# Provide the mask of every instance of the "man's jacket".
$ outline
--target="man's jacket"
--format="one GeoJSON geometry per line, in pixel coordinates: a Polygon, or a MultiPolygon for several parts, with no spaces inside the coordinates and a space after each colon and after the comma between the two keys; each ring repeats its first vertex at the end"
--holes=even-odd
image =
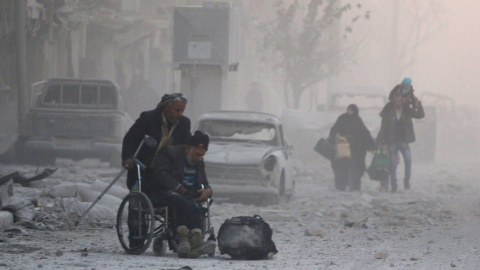
{"type": "MultiPolygon", "coordinates": [[[[163,122],[162,115],[162,110],[157,108],[153,110],[142,112],[138,118],[126,134],[123,140],[122,151],[122,162],[132,157],[146,134],[152,137],[160,144],[162,137],[162,126],[163,122]]],[[[171,137],[173,145],[185,144],[190,136],[190,120],[186,117],[182,115],[171,137]]],[[[136,158],[148,167],[151,163],[154,155],[157,148],[143,145],[136,158]]],[[[137,170],[135,166],[134,168],[128,170],[127,179],[127,186],[130,190],[137,178],[137,170]]],[[[142,178],[148,177],[148,173],[142,172],[142,178]]]]}
{"type": "MultiPolygon", "coordinates": [[[[396,115],[394,105],[392,102],[388,102],[382,110],[380,116],[382,117],[381,128],[377,137],[377,143],[381,144],[385,144],[389,145],[395,143],[396,123],[396,115]]],[[[402,116],[399,120],[403,122],[405,135],[405,140],[407,143],[411,143],[415,141],[415,137],[412,118],[419,119],[423,118],[425,115],[423,107],[421,103],[422,102],[418,102],[418,107],[414,108],[408,104],[402,104],[402,116]]]]}
{"type": "MultiPolygon", "coordinates": [[[[175,146],[171,146],[163,147],[155,160],[152,181],[155,183],[152,183],[151,188],[165,192],[175,191],[179,185],[184,181],[184,170],[186,161],[185,154],[185,145],[179,145],[175,146]]],[[[196,180],[197,182],[193,188],[195,191],[204,188],[210,188],[205,170],[205,165],[203,161],[198,161],[195,166],[196,170],[196,180]]]]}

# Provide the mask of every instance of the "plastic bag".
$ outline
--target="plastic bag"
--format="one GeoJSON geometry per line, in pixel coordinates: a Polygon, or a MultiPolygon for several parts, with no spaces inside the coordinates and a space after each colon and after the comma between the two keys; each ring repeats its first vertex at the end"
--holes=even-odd
{"type": "Polygon", "coordinates": [[[335,138],[336,142],[336,154],[335,158],[336,160],[346,158],[350,158],[351,156],[350,144],[347,139],[347,138],[338,134],[337,134],[335,138]]]}

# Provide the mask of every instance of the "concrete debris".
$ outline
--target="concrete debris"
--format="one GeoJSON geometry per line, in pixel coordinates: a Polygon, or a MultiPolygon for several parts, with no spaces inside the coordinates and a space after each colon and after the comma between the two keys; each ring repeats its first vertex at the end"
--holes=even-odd
{"type": "Polygon", "coordinates": [[[17,171],[9,174],[0,178],[0,185],[4,184],[6,182],[11,179],[13,179],[13,182],[21,185],[25,187],[29,187],[32,182],[36,181],[41,180],[53,174],[57,169],[57,168],[52,169],[46,168],[41,173],[28,178],[23,176],[17,171]]]}
{"type": "MultiPolygon", "coordinates": [[[[78,219],[108,186],[114,177],[108,177],[118,175],[118,168],[110,168],[109,163],[96,159],[86,159],[79,161],[68,159],[56,158],[56,169],[47,168],[37,174],[38,168],[26,166],[19,168],[17,165],[15,172],[5,174],[4,167],[0,173],[5,176],[0,175],[0,229],[6,229],[15,224],[29,229],[42,230],[63,230],[71,228],[72,221],[78,219]]],[[[125,185],[125,178],[118,180],[87,214],[84,220],[97,224],[99,220],[114,220],[121,201],[129,192],[125,185]]]]}
{"type": "MultiPolygon", "coordinates": [[[[91,202],[85,202],[79,201],[74,198],[63,198],[58,202],[57,206],[64,210],[70,219],[75,220],[81,216],[91,204],[91,202]]],[[[97,204],[87,213],[86,218],[97,219],[114,219],[116,215],[116,209],[105,207],[107,206],[97,204]]],[[[118,208],[119,203],[116,207],[118,208]]]]}
{"type": "Polygon", "coordinates": [[[375,255],[375,259],[387,259],[389,254],[385,252],[377,252],[375,255]]]}
{"type": "Polygon", "coordinates": [[[14,220],[15,222],[20,221],[32,221],[35,215],[34,205],[32,201],[24,198],[14,196],[9,198],[6,202],[2,203],[2,209],[4,210],[11,211],[14,215],[14,220]]]}
{"type": "Polygon", "coordinates": [[[325,232],[317,229],[316,229],[309,228],[305,230],[305,235],[308,236],[318,236],[323,237],[327,234],[325,232]]]}

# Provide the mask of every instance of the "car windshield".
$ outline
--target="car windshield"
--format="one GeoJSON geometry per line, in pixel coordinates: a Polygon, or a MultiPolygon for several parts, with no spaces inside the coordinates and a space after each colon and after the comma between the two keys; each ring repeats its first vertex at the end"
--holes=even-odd
{"type": "Polygon", "coordinates": [[[259,123],[244,121],[218,120],[204,120],[199,124],[199,129],[210,136],[211,141],[224,142],[240,142],[259,143],[271,145],[275,145],[276,139],[276,131],[275,126],[267,123],[259,123]]]}

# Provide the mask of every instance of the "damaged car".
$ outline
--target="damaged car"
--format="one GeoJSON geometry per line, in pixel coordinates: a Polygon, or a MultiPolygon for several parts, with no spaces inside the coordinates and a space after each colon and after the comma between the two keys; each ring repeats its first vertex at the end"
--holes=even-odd
{"type": "Polygon", "coordinates": [[[37,164],[53,164],[56,157],[67,157],[75,159],[80,159],[88,157],[98,157],[113,164],[121,164],[120,156],[123,137],[133,122],[126,109],[124,102],[117,85],[107,80],[94,80],[63,78],[53,78],[32,85],[30,104],[26,117],[27,123],[27,135],[24,142],[24,158],[28,163],[37,164]]]}
{"type": "Polygon", "coordinates": [[[227,199],[231,201],[236,201],[267,205],[278,203],[281,197],[289,198],[293,193],[294,187],[293,168],[292,164],[291,151],[284,138],[281,121],[274,115],[264,113],[235,111],[219,111],[204,114],[198,118],[197,128],[210,136],[210,144],[208,152],[204,160],[208,178],[217,199],[227,199]]]}

